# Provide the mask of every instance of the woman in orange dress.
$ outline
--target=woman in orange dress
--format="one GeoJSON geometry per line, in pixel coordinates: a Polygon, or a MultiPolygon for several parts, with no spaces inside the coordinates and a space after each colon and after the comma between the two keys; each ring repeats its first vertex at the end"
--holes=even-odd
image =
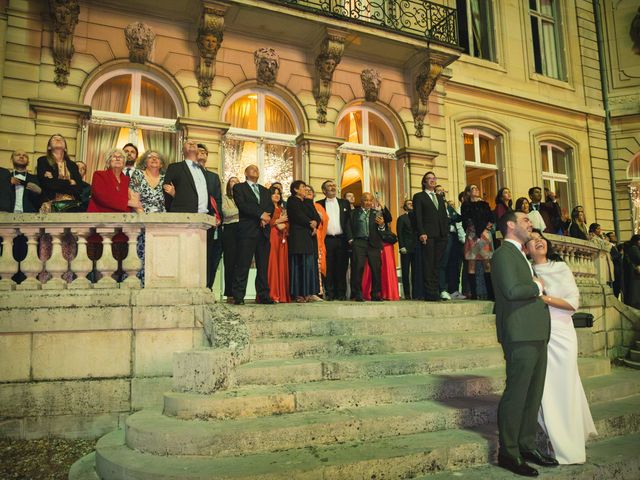
{"type": "Polygon", "coordinates": [[[325,240],[329,218],[325,208],[321,205],[315,202],[315,190],[309,185],[307,185],[307,199],[312,201],[317,212],[321,219],[321,223],[318,225],[317,232],[318,254],[318,266],[320,277],[320,295],[324,295],[324,290],[322,282],[322,278],[326,277],[326,251],[325,240]]]}
{"type": "Polygon", "coordinates": [[[289,303],[291,300],[289,290],[288,243],[288,221],[286,212],[282,198],[282,194],[279,188],[273,186],[269,189],[274,207],[274,212],[271,218],[270,225],[270,250],[268,268],[268,281],[271,298],[277,303],[289,303]]]}

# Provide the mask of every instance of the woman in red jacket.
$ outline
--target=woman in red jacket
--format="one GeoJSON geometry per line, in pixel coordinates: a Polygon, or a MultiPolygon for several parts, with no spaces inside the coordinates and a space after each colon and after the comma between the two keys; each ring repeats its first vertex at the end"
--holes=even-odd
{"type": "Polygon", "coordinates": [[[129,178],[123,172],[126,154],[120,149],[112,149],[107,153],[105,167],[104,171],[96,171],[93,176],[91,187],[91,197],[87,212],[117,213],[121,212],[142,211],[142,206],[138,194],[129,190],[129,178]]]}

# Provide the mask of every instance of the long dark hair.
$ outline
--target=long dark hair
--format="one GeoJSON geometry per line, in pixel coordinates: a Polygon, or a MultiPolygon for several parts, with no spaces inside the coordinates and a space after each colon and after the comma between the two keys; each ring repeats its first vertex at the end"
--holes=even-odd
{"type": "Polygon", "coordinates": [[[525,197],[521,197],[516,200],[515,209],[515,211],[519,212],[523,212],[522,208],[525,201],[530,204],[530,200],[525,197]]]}
{"type": "Polygon", "coordinates": [[[505,203],[502,198],[504,190],[511,190],[507,187],[502,187],[498,192],[495,201],[496,205],[501,204],[505,205],[508,209],[512,209],[512,204],[513,200],[509,199],[508,203],[505,203]]]}
{"type": "Polygon", "coordinates": [[[53,139],[57,137],[61,138],[64,142],[65,147],[64,148],[64,160],[71,162],[71,160],[68,154],[67,147],[68,149],[67,142],[64,136],[58,133],[52,135],[49,139],[47,143],[47,151],[46,155],[48,163],[53,168],[57,163],[52,153],[51,143],[53,139]]]}
{"type": "Polygon", "coordinates": [[[280,199],[277,205],[281,208],[283,207],[284,203],[282,192],[282,190],[278,187],[274,185],[270,186],[269,190],[270,198],[275,192],[279,193],[280,197],[280,199]]]}
{"type": "Polygon", "coordinates": [[[565,261],[562,258],[556,251],[551,240],[544,236],[542,231],[534,228],[531,233],[535,233],[539,234],[541,239],[545,241],[547,245],[546,257],[548,261],[563,262],[565,261]]]}
{"type": "Polygon", "coordinates": [[[233,198],[233,193],[232,189],[231,182],[232,179],[236,179],[239,183],[239,181],[238,177],[234,176],[233,176],[228,179],[226,186],[226,196],[231,199],[233,198]]]}

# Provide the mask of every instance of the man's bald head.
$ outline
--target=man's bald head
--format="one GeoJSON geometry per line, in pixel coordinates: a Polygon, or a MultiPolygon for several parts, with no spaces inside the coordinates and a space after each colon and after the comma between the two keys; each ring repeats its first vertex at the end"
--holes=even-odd
{"type": "Polygon", "coordinates": [[[255,165],[250,165],[246,167],[244,172],[246,179],[250,181],[255,183],[258,181],[259,175],[259,170],[257,166],[255,165]]]}

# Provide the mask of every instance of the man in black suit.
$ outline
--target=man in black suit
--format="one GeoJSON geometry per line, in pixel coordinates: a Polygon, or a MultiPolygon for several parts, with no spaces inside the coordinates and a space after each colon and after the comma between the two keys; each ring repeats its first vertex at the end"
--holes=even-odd
{"type": "Polygon", "coordinates": [[[175,163],[169,165],[166,172],[163,186],[165,199],[165,205],[168,212],[191,213],[207,213],[216,219],[216,225],[207,232],[207,287],[211,289],[215,273],[212,268],[213,247],[214,237],[221,219],[216,214],[212,199],[216,199],[219,205],[221,201],[221,190],[219,182],[215,183],[212,178],[206,175],[204,170],[197,161],[197,145],[195,141],[187,140],[183,146],[184,161],[175,163]]]}
{"type": "Polygon", "coordinates": [[[269,304],[275,303],[270,297],[268,281],[268,265],[270,249],[270,222],[274,207],[269,191],[263,186],[258,184],[259,170],[256,165],[249,165],[245,170],[246,181],[233,186],[233,197],[239,212],[239,220],[237,230],[237,256],[232,291],[235,305],[244,305],[244,298],[252,259],[255,257],[256,273],[255,287],[257,296],[256,303],[269,304]]]}
{"type": "Polygon", "coordinates": [[[346,274],[348,266],[348,248],[346,232],[351,210],[351,206],[347,200],[337,198],[337,186],[334,180],[326,180],[322,185],[322,190],[326,198],[317,202],[326,210],[329,220],[326,230],[325,243],[326,251],[326,275],[324,279],[325,293],[325,300],[346,300],[346,274]]]}
{"type": "Polygon", "coordinates": [[[368,261],[372,277],[371,297],[372,301],[382,301],[381,292],[381,252],[383,245],[381,233],[386,228],[383,216],[373,209],[374,198],[371,193],[365,192],[361,198],[361,207],[352,210],[350,218],[347,224],[347,239],[352,248],[352,261],[351,290],[355,301],[362,302],[362,279],[366,261],[368,261]]]}
{"type": "Polygon", "coordinates": [[[413,212],[413,203],[411,199],[406,199],[403,205],[403,209],[406,213],[398,217],[396,226],[398,239],[399,249],[401,256],[401,263],[402,281],[404,298],[409,301],[412,297],[412,286],[415,279],[415,252],[417,241],[417,235],[408,213],[413,212]]]}
{"type": "Polygon", "coordinates": [[[3,168],[0,174],[0,211],[19,213],[34,213],[38,212],[41,204],[40,196],[42,191],[37,176],[32,174],[27,171],[29,160],[27,153],[21,150],[13,151],[12,157],[13,171],[8,170],[3,168]]]}
{"type": "MultiPolygon", "coordinates": [[[[213,189],[215,193],[210,199],[218,225],[222,225],[222,210],[221,182],[218,174],[206,169],[206,165],[208,158],[208,149],[205,144],[199,143],[197,146],[197,161],[202,168],[204,172],[207,183],[213,185],[213,189]]],[[[213,240],[211,243],[211,248],[209,265],[212,273],[208,287],[211,288],[213,285],[219,264],[222,257],[222,235],[218,228],[213,231],[213,240]]]]}
{"type": "Polygon", "coordinates": [[[440,259],[444,253],[447,244],[449,220],[447,214],[445,200],[436,194],[435,190],[437,179],[434,173],[430,171],[423,176],[422,183],[423,191],[413,195],[413,205],[416,217],[417,234],[421,245],[423,257],[423,269],[425,300],[430,301],[437,301],[441,299],[439,288],[439,273],[440,259]]]}

